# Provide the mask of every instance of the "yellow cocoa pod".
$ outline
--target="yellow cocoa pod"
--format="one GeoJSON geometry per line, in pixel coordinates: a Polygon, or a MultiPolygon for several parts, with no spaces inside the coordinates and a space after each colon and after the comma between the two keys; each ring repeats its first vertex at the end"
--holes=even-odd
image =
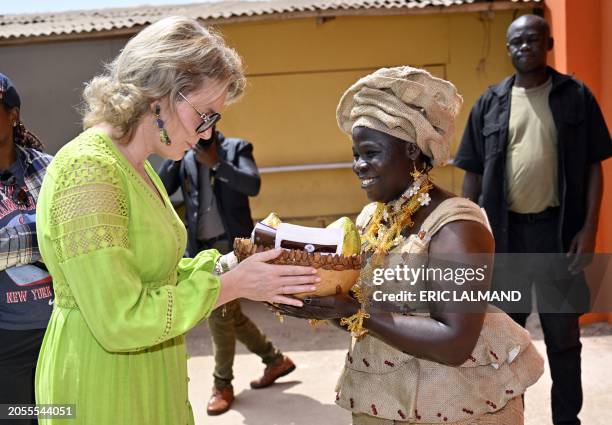
{"type": "Polygon", "coordinates": [[[271,212],[265,219],[261,221],[261,223],[276,229],[283,222],[275,212],[271,212]]]}
{"type": "Polygon", "coordinates": [[[342,253],[345,256],[350,256],[355,254],[359,254],[361,249],[361,241],[359,232],[355,224],[347,217],[342,217],[326,227],[328,228],[339,228],[343,230],[344,236],[343,242],[342,253]]]}

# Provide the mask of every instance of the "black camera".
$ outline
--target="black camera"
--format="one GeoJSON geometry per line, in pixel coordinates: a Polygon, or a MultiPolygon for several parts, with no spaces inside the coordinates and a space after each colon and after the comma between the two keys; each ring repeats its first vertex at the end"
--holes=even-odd
{"type": "Polygon", "coordinates": [[[199,139],[198,143],[197,143],[196,147],[200,149],[207,149],[213,144],[214,140],[213,136],[209,139],[199,139]]]}
{"type": "Polygon", "coordinates": [[[208,139],[204,139],[200,138],[196,146],[199,149],[207,150],[213,143],[216,143],[217,139],[217,133],[215,129],[213,129],[211,137],[208,139]]]}

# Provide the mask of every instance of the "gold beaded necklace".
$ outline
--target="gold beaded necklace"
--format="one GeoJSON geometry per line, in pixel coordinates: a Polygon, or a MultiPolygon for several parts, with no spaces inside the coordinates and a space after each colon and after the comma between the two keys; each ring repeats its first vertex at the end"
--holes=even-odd
{"type": "Polygon", "coordinates": [[[391,249],[401,243],[405,239],[401,235],[402,230],[406,228],[412,227],[414,223],[412,219],[415,212],[422,206],[428,205],[431,200],[429,193],[433,186],[427,173],[422,173],[416,170],[412,174],[414,181],[410,188],[405,192],[396,200],[388,204],[379,202],[368,226],[363,236],[366,242],[365,251],[370,252],[378,256],[386,256],[391,249]]]}
{"type": "Polygon", "coordinates": [[[416,169],[411,174],[413,178],[413,185],[396,200],[388,204],[378,203],[369,225],[362,236],[365,240],[364,252],[373,252],[367,267],[368,271],[363,270],[358,283],[354,285],[351,290],[361,305],[360,309],[354,315],[340,319],[340,325],[346,326],[353,336],[358,339],[362,338],[368,331],[363,326],[363,321],[371,316],[365,310],[366,299],[362,283],[366,275],[376,267],[382,265],[384,258],[392,248],[400,244],[405,239],[401,234],[402,230],[414,226],[412,216],[420,207],[428,205],[431,200],[429,193],[433,186],[426,171],[422,173],[416,169]]]}

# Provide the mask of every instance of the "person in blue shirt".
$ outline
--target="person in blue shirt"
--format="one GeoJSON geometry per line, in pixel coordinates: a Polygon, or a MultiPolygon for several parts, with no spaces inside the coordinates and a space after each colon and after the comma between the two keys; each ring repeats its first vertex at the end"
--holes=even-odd
{"type": "MultiPolygon", "coordinates": [[[[42,152],[43,147],[38,138],[28,131],[20,120],[21,100],[12,82],[0,72],[0,341],[0,404],[34,404],[34,375],[40,347],[53,305],[53,293],[51,277],[40,260],[36,234],[36,203],[46,168],[53,157],[42,152]]],[[[35,419],[19,421],[25,425],[38,423],[35,419]]]]}

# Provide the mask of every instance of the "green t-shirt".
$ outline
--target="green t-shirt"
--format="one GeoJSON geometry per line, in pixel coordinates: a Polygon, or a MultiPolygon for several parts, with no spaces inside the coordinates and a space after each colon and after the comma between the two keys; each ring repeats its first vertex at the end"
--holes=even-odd
{"type": "Polygon", "coordinates": [[[528,89],[517,87],[512,88],[509,124],[509,141],[506,160],[507,198],[510,211],[521,213],[538,213],[549,207],[559,206],[557,175],[557,132],[549,105],[549,96],[552,86],[552,78],[544,84],[534,88],[528,89]]]}

